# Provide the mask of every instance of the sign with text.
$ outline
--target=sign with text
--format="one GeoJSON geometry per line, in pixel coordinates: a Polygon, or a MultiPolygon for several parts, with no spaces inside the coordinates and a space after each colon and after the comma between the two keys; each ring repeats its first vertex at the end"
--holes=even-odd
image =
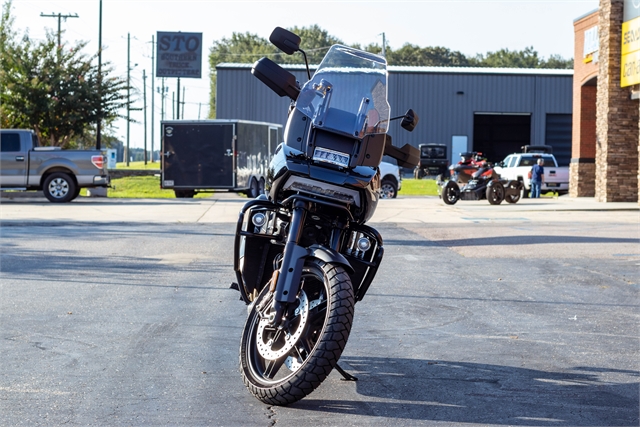
{"type": "Polygon", "coordinates": [[[202,33],[166,32],[157,32],[157,44],[156,77],[201,78],[202,70],[202,33]]]}
{"type": "Polygon", "coordinates": [[[640,50],[632,53],[622,56],[621,69],[621,87],[625,87],[633,85],[640,83],[640,50]]]}
{"type": "Polygon", "coordinates": [[[640,16],[629,21],[623,22],[622,27],[621,67],[621,87],[626,87],[640,83],[640,16]]]}

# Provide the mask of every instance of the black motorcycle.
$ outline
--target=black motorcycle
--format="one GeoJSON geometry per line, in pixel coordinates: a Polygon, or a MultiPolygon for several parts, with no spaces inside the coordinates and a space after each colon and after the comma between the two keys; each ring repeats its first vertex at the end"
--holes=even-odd
{"type": "MultiPolygon", "coordinates": [[[[384,57],[336,44],[330,49],[312,78],[307,64],[308,82],[300,88],[293,75],[267,58],[262,58],[253,65],[252,74],[281,96],[289,96],[291,103],[283,141],[277,148],[270,165],[266,188],[268,193],[246,203],[239,214],[234,247],[234,269],[238,280],[231,287],[238,290],[249,311],[242,335],[240,351],[240,369],[245,385],[256,398],[268,404],[285,405],[299,400],[315,390],[335,367],[347,379],[355,379],[336,365],[350,334],[355,302],[363,299],[379,267],[383,254],[383,242],[379,232],[365,224],[374,213],[380,196],[380,179],[378,168],[384,154],[397,158],[399,166],[414,167],[419,161],[419,150],[407,144],[400,149],[393,146],[386,132],[391,120],[402,119],[402,127],[411,132],[419,120],[411,109],[403,116],[391,118],[387,95],[386,61],[384,57]]],[[[277,27],[269,38],[272,43],[287,54],[302,52],[298,35],[277,27]]]]}

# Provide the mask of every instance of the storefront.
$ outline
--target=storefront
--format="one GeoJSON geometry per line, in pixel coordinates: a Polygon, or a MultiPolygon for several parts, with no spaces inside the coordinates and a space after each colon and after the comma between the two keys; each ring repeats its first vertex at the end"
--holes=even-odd
{"type": "Polygon", "coordinates": [[[640,140],[639,136],[640,44],[640,2],[631,0],[601,0],[599,9],[574,20],[575,42],[575,57],[573,92],[573,124],[570,195],[576,197],[593,197],[602,202],[639,201],[639,172],[640,140]]]}

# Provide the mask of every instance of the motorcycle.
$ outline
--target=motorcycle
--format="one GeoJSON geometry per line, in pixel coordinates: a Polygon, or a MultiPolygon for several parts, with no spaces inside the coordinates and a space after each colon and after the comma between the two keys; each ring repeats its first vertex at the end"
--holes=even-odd
{"type": "Polygon", "coordinates": [[[500,205],[504,200],[512,204],[519,201],[523,186],[522,182],[515,180],[503,180],[491,164],[482,157],[482,153],[472,152],[470,153],[461,153],[461,160],[458,164],[450,166],[451,179],[447,180],[438,179],[437,182],[439,195],[445,204],[453,205],[459,200],[479,200],[486,198],[491,205],[500,205]]]}
{"type": "Polygon", "coordinates": [[[337,365],[351,331],[355,303],[363,299],[375,276],[384,253],[382,236],[365,224],[373,215],[380,197],[380,178],[378,167],[384,154],[397,158],[399,166],[414,167],[419,161],[419,151],[408,144],[401,148],[394,147],[387,132],[390,121],[401,119],[403,128],[412,132],[419,120],[412,110],[401,116],[391,118],[387,95],[386,61],[383,57],[341,45],[332,46],[312,77],[298,35],[278,27],[271,34],[270,41],[289,56],[299,51],[304,55],[309,81],[300,87],[293,75],[266,57],[253,64],[252,73],[281,97],[288,96],[291,100],[283,141],[276,149],[269,167],[266,186],[267,193],[246,203],[239,213],[234,246],[234,266],[237,282],[232,284],[248,307],[248,315],[243,330],[240,348],[240,371],[245,385],[256,398],[267,404],[285,405],[298,401],[316,389],[335,367],[346,379],[357,380],[337,365]]]}

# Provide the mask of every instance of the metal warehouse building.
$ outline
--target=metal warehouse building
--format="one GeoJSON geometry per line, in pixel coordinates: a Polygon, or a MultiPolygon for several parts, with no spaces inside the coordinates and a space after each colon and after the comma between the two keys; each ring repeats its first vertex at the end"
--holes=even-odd
{"type": "MultiPolygon", "coordinates": [[[[393,116],[401,115],[409,108],[414,109],[420,118],[420,123],[413,133],[404,132],[395,121],[390,129],[394,145],[433,143],[447,144],[450,160],[458,161],[458,153],[465,151],[480,151],[491,161],[500,161],[508,154],[519,151],[522,145],[552,145],[559,164],[567,166],[571,160],[573,70],[469,68],[421,67],[399,67],[389,66],[388,94],[393,116]]],[[[250,73],[251,64],[218,64],[217,68],[217,118],[263,121],[285,124],[289,100],[279,97],[250,73]]],[[[302,82],[307,80],[304,66],[284,66],[302,82]]]]}

